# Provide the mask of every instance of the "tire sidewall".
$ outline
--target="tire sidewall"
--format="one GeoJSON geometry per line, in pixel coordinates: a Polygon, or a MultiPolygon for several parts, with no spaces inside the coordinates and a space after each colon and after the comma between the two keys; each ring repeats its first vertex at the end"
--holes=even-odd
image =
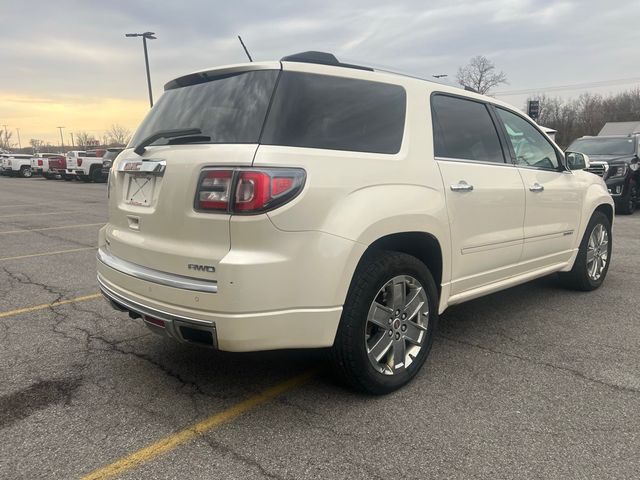
{"type": "Polygon", "coordinates": [[[438,296],[434,280],[426,266],[414,257],[404,254],[394,254],[395,261],[390,264],[383,259],[373,262],[372,267],[363,269],[363,273],[366,279],[365,284],[356,286],[358,290],[354,295],[349,295],[345,304],[345,311],[343,315],[349,317],[346,321],[353,330],[348,338],[352,343],[353,360],[355,368],[361,373],[362,381],[372,393],[387,393],[397,389],[409,382],[418,372],[426,360],[433,342],[433,336],[437,321],[438,296]],[[392,375],[386,375],[379,372],[374,368],[369,359],[366,348],[365,336],[368,313],[371,305],[379,291],[389,280],[400,275],[408,275],[419,281],[427,293],[429,306],[429,319],[425,340],[420,352],[408,368],[392,375]],[[380,265],[387,263],[384,267],[380,265]]]}

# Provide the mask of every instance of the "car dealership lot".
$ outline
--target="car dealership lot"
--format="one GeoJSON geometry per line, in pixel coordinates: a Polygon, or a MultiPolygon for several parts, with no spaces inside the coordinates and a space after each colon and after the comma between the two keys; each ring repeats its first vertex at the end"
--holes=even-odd
{"type": "Polygon", "coordinates": [[[449,309],[443,316],[431,356],[416,381],[397,393],[384,397],[366,397],[341,388],[323,369],[323,352],[304,351],[233,354],[183,346],[149,333],[142,323],[114,310],[99,296],[95,278],[96,233],[107,217],[105,185],[0,177],[0,435],[0,478],[79,478],[94,471],[96,479],[113,473],[122,478],[632,478],[640,471],[640,255],[640,215],[615,217],[613,262],[604,286],[591,294],[563,290],[552,276],[449,309]],[[187,428],[198,423],[198,434],[187,428]],[[309,374],[307,382],[297,376],[309,374]]]}

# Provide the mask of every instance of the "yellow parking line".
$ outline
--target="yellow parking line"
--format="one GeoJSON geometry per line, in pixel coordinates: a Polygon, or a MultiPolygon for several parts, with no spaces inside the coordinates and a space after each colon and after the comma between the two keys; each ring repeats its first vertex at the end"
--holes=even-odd
{"type": "Polygon", "coordinates": [[[51,252],[40,253],[24,255],[11,257],[0,257],[0,261],[14,260],[44,256],[60,254],[76,252],[91,250],[96,250],[98,247],[85,247],[83,248],[79,248],[63,250],[51,252]]]}
{"type": "Polygon", "coordinates": [[[47,304],[42,304],[30,307],[27,307],[4,312],[0,312],[0,318],[4,318],[16,315],[47,309],[53,307],[74,303],[86,301],[91,300],[102,297],[103,294],[97,293],[69,299],[57,301],[47,304]]]}
{"type": "Polygon", "coordinates": [[[101,223],[81,224],[61,226],[52,227],[48,227],[33,229],[24,229],[8,231],[0,231],[0,235],[5,234],[13,234],[29,232],[35,232],[44,231],[65,229],[85,227],[94,226],[102,226],[106,224],[102,221],[101,223]]]}
{"type": "Polygon", "coordinates": [[[93,480],[109,478],[137,467],[146,462],[166,453],[204,433],[231,421],[243,414],[283,394],[288,391],[305,383],[314,375],[316,371],[309,371],[274,386],[231,407],[164,438],[138,451],[124,457],[104,467],[98,469],[83,477],[82,480],[93,480]]]}

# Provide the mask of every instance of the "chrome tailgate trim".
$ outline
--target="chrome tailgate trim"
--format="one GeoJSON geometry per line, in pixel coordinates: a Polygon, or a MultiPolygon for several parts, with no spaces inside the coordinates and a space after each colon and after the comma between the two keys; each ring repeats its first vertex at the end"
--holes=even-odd
{"type": "Polygon", "coordinates": [[[115,256],[105,248],[99,248],[97,252],[97,259],[105,265],[121,273],[146,281],[169,287],[207,293],[218,293],[217,281],[203,280],[189,277],[171,274],[141,266],[127,261],[115,256]]]}

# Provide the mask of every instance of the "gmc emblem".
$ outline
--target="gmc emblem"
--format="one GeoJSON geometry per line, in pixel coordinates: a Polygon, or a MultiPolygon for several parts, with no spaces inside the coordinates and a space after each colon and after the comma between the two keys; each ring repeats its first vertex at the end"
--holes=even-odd
{"type": "Polygon", "coordinates": [[[198,271],[212,273],[216,272],[215,271],[215,267],[213,266],[206,265],[192,264],[188,264],[188,269],[198,271]]]}

